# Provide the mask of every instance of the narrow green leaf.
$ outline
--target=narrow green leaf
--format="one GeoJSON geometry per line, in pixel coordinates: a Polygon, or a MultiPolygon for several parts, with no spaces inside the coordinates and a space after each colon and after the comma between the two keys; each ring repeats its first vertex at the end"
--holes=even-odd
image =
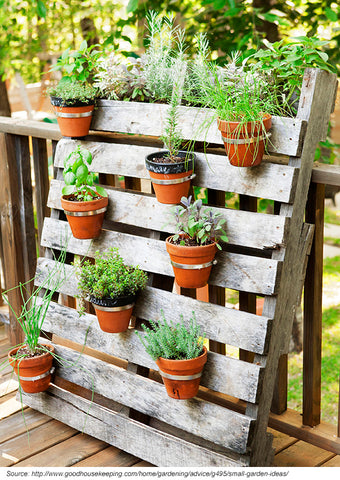
{"type": "Polygon", "coordinates": [[[38,0],[37,5],[37,13],[40,18],[45,18],[46,16],[47,10],[45,5],[43,1],[42,0],[38,0]]]}
{"type": "Polygon", "coordinates": [[[135,11],[137,9],[138,5],[138,0],[129,0],[129,2],[126,9],[127,11],[127,13],[131,13],[135,11]]]}

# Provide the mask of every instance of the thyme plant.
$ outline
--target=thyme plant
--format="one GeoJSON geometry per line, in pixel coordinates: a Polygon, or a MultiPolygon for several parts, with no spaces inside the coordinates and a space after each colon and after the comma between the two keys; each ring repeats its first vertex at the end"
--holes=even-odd
{"type": "Polygon", "coordinates": [[[217,248],[222,249],[218,242],[220,240],[227,242],[228,238],[223,227],[226,221],[220,214],[215,212],[210,208],[203,209],[202,199],[198,199],[192,203],[190,195],[189,198],[182,197],[181,202],[182,206],[178,205],[173,208],[172,213],[175,219],[177,232],[172,238],[174,243],[179,242],[180,245],[187,245],[189,240],[189,245],[206,245],[216,241],[217,248]]]}
{"type": "Polygon", "coordinates": [[[98,185],[94,185],[94,173],[89,171],[89,167],[92,163],[93,158],[90,151],[78,145],[75,150],[70,153],[64,161],[64,166],[63,175],[66,186],[62,190],[62,194],[66,196],[73,195],[77,201],[90,201],[99,196],[107,197],[107,193],[104,188],[98,185]]]}
{"type": "Polygon", "coordinates": [[[187,327],[184,324],[183,316],[180,317],[180,322],[175,324],[171,322],[168,323],[164,316],[164,313],[162,309],[160,321],[157,323],[150,319],[151,328],[142,323],[144,333],[143,337],[137,330],[136,333],[144,346],[147,353],[148,353],[154,361],[161,357],[168,359],[177,360],[192,359],[201,355],[203,350],[203,341],[204,335],[197,324],[194,311],[187,327]]]}
{"type": "Polygon", "coordinates": [[[88,260],[78,266],[78,273],[79,281],[78,286],[82,297],[92,296],[98,299],[109,298],[132,295],[145,288],[147,281],[147,274],[138,267],[126,265],[122,257],[120,256],[117,248],[112,248],[107,252],[101,254],[98,250],[95,254],[95,264],[88,260]]]}

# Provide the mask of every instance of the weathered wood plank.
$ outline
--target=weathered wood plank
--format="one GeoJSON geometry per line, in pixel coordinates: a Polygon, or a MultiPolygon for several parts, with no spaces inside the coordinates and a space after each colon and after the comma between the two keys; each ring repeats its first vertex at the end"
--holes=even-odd
{"type": "Polygon", "coordinates": [[[18,412],[1,421],[0,424],[0,442],[2,443],[9,440],[22,434],[27,434],[27,430],[31,430],[47,422],[51,421],[52,419],[43,414],[34,410],[28,408],[24,410],[24,415],[22,412],[18,412]]]}
{"type": "MultiPolygon", "coordinates": [[[[192,183],[196,186],[254,196],[288,203],[293,200],[298,171],[290,166],[264,162],[256,168],[247,169],[230,166],[225,156],[221,155],[198,153],[195,168],[196,177],[192,183]]],[[[58,143],[55,160],[55,167],[63,168],[63,162],[67,155],[74,150],[75,146],[79,144],[90,150],[93,155],[92,169],[96,172],[122,175],[146,179],[150,178],[145,166],[145,155],[160,150],[160,148],[131,145],[63,139],[58,143]]]]}
{"type": "MultiPolygon", "coordinates": [[[[79,255],[93,257],[96,251],[106,251],[114,247],[118,248],[121,255],[128,264],[137,265],[149,272],[174,277],[173,271],[164,241],[140,237],[113,231],[102,231],[100,238],[96,240],[79,240],[74,238],[67,222],[46,218],[42,234],[42,245],[45,247],[59,249],[67,244],[67,251],[79,255]]],[[[242,290],[265,295],[275,294],[280,274],[280,263],[270,259],[227,252],[218,252],[216,258],[218,263],[213,268],[208,283],[237,290],[242,290]]]]}
{"type": "MultiPolygon", "coordinates": [[[[304,216],[309,184],[310,183],[315,149],[320,137],[323,133],[323,126],[328,124],[329,118],[333,105],[334,94],[337,82],[336,76],[321,70],[307,69],[302,90],[304,96],[307,90],[311,90],[311,97],[310,116],[300,162],[292,161],[293,164],[301,163],[301,170],[299,175],[291,217],[291,223],[282,271],[280,289],[278,293],[271,341],[268,356],[265,360],[266,367],[263,382],[266,387],[261,390],[259,405],[256,412],[257,420],[254,430],[254,441],[252,445],[252,456],[251,465],[260,465],[265,454],[266,445],[259,440],[263,434],[267,424],[278,360],[287,336],[290,335],[293,320],[294,304],[296,297],[295,284],[292,280],[301,261],[296,248],[299,242],[304,216]]],[[[255,355],[255,361],[262,363],[265,359],[255,355]]]]}
{"type": "MultiPolygon", "coordinates": [[[[122,133],[159,136],[163,134],[165,120],[167,115],[168,105],[160,104],[150,104],[135,102],[106,101],[99,101],[99,106],[94,113],[91,125],[91,130],[116,131],[122,133]]],[[[215,113],[210,110],[180,106],[179,111],[179,121],[184,139],[203,140],[209,143],[222,144],[221,135],[218,129],[215,113]]],[[[301,150],[301,144],[303,140],[306,125],[301,120],[283,117],[272,117],[272,136],[267,148],[270,152],[288,155],[298,155],[301,150]]]]}
{"type": "MultiPolygon", "coordinates": [[[[76,311],[51,302],[44,324],[44,331],[54,334],[82,345],[86,343],[86,346],[102,352],[148,368],[157,369],[156,365],[146,352],[134,330],[130,329],[118,335],[107,334],[100,329],[95,315],[87,314],[80,317],[76,311]]],[[[257,387],[262,370],[256,365],[247,363],[234,358],[209,352],[208,361],[204,369],[201,381],[202,386],[248,401],[255,402],[257,394],[257,387]]]]}
{"type": "Polygon", "coordinates": [[[231,453],[223,453],[222,449],[216,446],[215,451],[162,432],[109,410],[71,393],[53,386],[46,393],[33,395],[25,395],[25,403],[48,415],[52,415],[61,421],[88,434],[92,435],[129,453],[144,459],[155,465],[167,467],[184,466],[247,466],[249,458],[231,453]]]}
{"type": "Polygon", "coordinates": [[[340,165],[330,165],[324,164],[314,163],[312,173],[312,182],[315,183],[338,186],[340,187],[340,165]]]}
{"type": "MultiPolygon", "coordinates": [[[[194,310],[197,322],[202,328],[207,338],[249,350],[258,353],[265,353],[269,342],[271,326],[271,320],[264,316],[260,316],[186,297],[150,287],[146,288],[137,300],[133,313],[139,318],[146,320],[150,319],[159,320],[162,308],[166,314],[166,319],[177,322],[182,314],[187,322],[194,310]]],[[[77,286],[78,281],[71,266],[65,265],[66,280],[59,289],[60,293],[74,297],[79,294],[77,286]]],[[[45,258],[38,258],[37,275],[35,282],[37,286],[42,284],[55,262],[45,258]]]]}
{"type": "Polygon", "coordinates": [[[110,446],[99,452],[98,453],[75,464],[74,467],[78,468],[79,467],[83,468],[86,467],[92,468],[99,467],[101,468],[106,467],[130,467],[136,465],[136,463],[140,462],[138,458],[130,454],[118,449],[114,446],[110,446]]]}
{"type": "Polygon", "coordinates": [[[93,386],[95,392],[105,397],[163,421],[198,436],[239,453],[246,453],[249,430],[253,422],[250,418],[214,404],[196,398],[183,402],[175,401],[168,396],[163,385],[147,378],[136,375],[123,369],[83,354],[81,358],[81,368],[79,368],[79,354],[65,347],[55,345],[56,353],[62,357],[67,363],[65,367],[61,365],[56,366],[57,375],[90,390],[93,386]],[[210,428],[212,420],[215,428],[210,428]],[[77,364],[73,364],[77,358],[77,364]]]}
{"type": "Polygon", "coordinates": [[[0,132],[19,135],[26,136],[33,136],[38,138],[58,140],[62,138],[58,125],[49,123],[45,123],[40,121],[27,120],[23,120],[5,117],[0,117],[0,132]]]}
{"type": "MultiPolygon", "coordinates": [[[[214,212],[220,213],[222,218],[226,219],[225,228],[230,244],[241,245],[252,248],[262,249],[267,248],[274,248],[278,245],[283,244],[285,240],[285,235],[290,219],[275,215],[256,213],[226,208],[213,208],[214,212]]],[[[158,203],[155,197],[147,195],[143,195],[110,189],[107,189],[109,197],[109,205],[104,220],[126,224],[159,231],[165,230],[170,233],[176,233],[176,225],[170,212],[171,206],[158,203]]],[[[55,209],[61,209],[61,191],[64,183],[52,180],[48,201],[48,206],[55,209]]]]}
{"type": "Polygon", "coordinates": [[[82,460],[90,456],[95,454],[105,448],[105,443],[88,435],[78,433],[78,434],[64,441],[32,456],[24,460],[17,463],[15,467],[39,467],[42,465],[45,467],[69,467],[82,460]]]}

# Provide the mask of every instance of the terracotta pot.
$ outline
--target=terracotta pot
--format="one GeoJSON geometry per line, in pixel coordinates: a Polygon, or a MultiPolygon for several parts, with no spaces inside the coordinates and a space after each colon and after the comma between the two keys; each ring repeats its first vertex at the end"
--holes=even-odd
{"type": "Polygon", "coordinates": [[[173,237],[168,237],[166,240],[166,248],[170,256],[171,261],[176,280],[179,286],[185,288],[200,288],[207,285],[217,248],[215,242],[211,244],[202,246],[187,246],[175,245],[168,240],[173,237]]]}
{"type": "Polygon", "coordinates": [[[103,197],[90,201],[72,201],[67,199],[71,196],[61,196],[61,204],[71,228],[73,236],[79,239],[89,239],[96,238],[100,236],[103,221],[108,202],[108,197],[103,197]]]}
{"type": "Polygon", "coordinates": [[[169,152],[167,151],[161,151],[147,155],[145,159],[146,167],[148,169],[158,202],[166,204],[179,204],[183,196],[187,197],[189,192],[191,179],[195,177],[193,173],[193,168],[195,156],[194,154],[183,151],[178,152],[178,156],[184,158],[188,155],[188,159],[184,162],[172,163],[160,163],[153,161],[156,158],[162,157],[169,152]]]}
{"type": "Polygon", "coordinates": [[[83,137],[88,135],[91,123],[94,106],[94,102],[85,103],[81,102],[77,102],[72,104],[62,104],[65,103],[60,97],[51,97],[51,103],[54,109],[60,130],[62,135],[68,137],[83,137]]]}
{"type": "Polygon", "coordinates": [[[218,119],[218,127],[221,132],[226,152],[231,165],[241,167],[249,167],[256,166],[260,164],[264,155],[266,134],[271,127],[272,119],[270,114],[264,114],[263,119],[263,125],[259,122],[248,122],[243,125],[238,122],[230,122],[218,119]]]}
{"type": "Polygon", "coordinates": [[[201,375],[204,365],[207,360],[207,351],[206,347],[203,347],[203,353],[198,357],[188,360],[171,360],[160,357],[156,362],[162,376],[163,382],[166,388],[167,393],[171,398],[180,399],[187,399],[195,397],[198,393],[201,375]],[[196,377],[192,378],[183,379],[183,377],[196,377]]]}
{"type": "Polygon", "coordinates": [[[126,331],[128,328],[136,298],[136,295],[131,295],[129,296],[119,297],[115,299],[98,299],[91,297],[90,299],[95,310],[100,327],[104,332],[113,333],[118,333],[126,331]]]}
{"type": "MultiPolygon", "coordinates": [[[[16,353],[21,347],[15,347],[8,354],[9,363],[13,367],[14,371],[19,378],[22,390],[27,393],[37,393],[45,391],[49,387],[51,380],[51,371],[53,360],[53,356],[47,352],[39,356],[28,358],[24,358],[16,360],[14,357],[16,353]]],[[[53,352],[55,348],[51,345],[43,345],[53,352]]]]}

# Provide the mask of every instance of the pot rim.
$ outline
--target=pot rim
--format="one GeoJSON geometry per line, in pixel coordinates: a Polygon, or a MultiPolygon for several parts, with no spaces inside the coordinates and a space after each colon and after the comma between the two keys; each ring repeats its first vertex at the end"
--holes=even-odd
{"type": "Polygon", "coordinates": [[[93,99],[88,99],[90,100],[84,102],[76,99],[72,100],[68,99],[65,100],[60,97],[54,95],[50,95],[50,100],[52,105],[59,108],[72,108],[83,107],[94,106],[95,104],[95,100],[93,99]]]}
{"type": "Polygon", "coordinates": [[[15,364],[19,362],[26,361],[31,362],[35,360],[39,360],[47,357],[53,354],[54,350],[54,346],[51,344],[39,344],[42,346],[46,347],[51,352],[45,352],[41,354],[34,357],[28,357],[24,356],[19,358],[14,357],[13,354],[16,354],[19,349],[24,347],[28,345],[27,344],[23,344],[23,345],[18,346],[11,349],[8,353],[8,357],[11,364],[13,363],[15,364]]]}

